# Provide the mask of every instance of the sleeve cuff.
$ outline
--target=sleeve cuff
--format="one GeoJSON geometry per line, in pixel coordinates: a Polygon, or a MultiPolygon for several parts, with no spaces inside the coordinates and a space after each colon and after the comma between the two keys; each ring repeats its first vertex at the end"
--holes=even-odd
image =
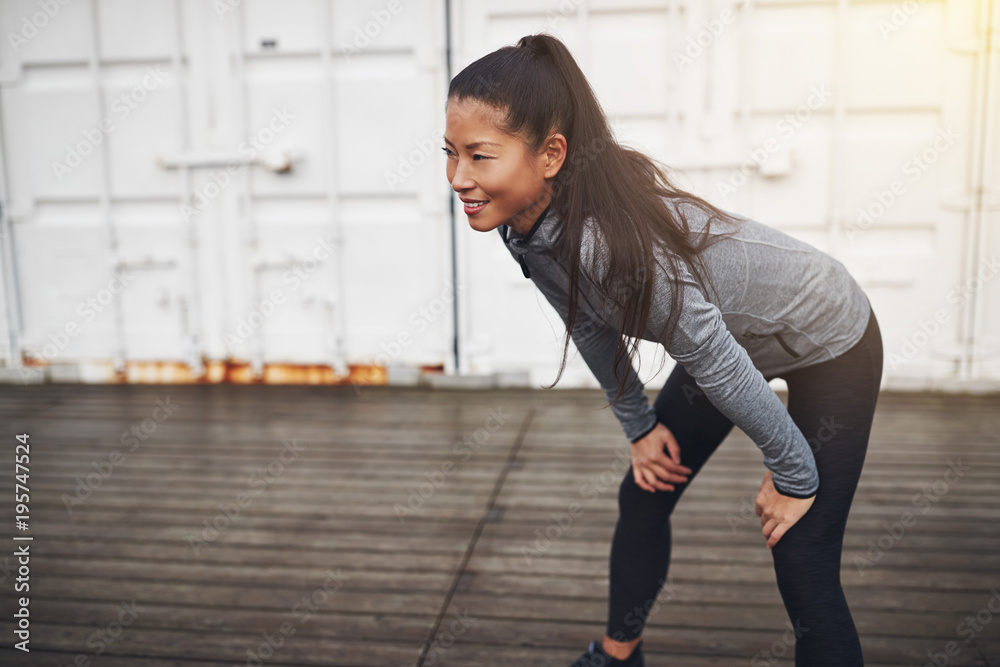
{"type": "Polygon", "coordinates": [[[810,498],[816,495],[818,491],[818,488],[812,492],[807,494],[801,494],[793,493],[782,490],[780,486],[774,483],[772,478],[772,483],[775,489],[779,494],[784,496],[791,497],[799,499],[805,499],[810,498]]]}
{"type": "Polygon", "coordinates": [[[640,435],[629,441],[634,444],[645,437],[655,429],[659,422],[654,420],[654,423],[640,435]]]}

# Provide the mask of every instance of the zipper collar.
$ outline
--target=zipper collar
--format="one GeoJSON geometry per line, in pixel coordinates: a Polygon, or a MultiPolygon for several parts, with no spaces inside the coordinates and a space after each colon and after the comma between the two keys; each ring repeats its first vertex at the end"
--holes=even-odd
{"type": "Polygon", "coordinates": [[[507,225],[502,225],[497,228],[506,245],[516,256],[525,277],[530,279],[530,273],[523,257],[530,252],[543,253],[553,248],[558,235],[558,218],[552,209],[551,200],[526,234],[522,234],[507,225]]]}
{"type": "Polygon", "coordinates": [[[532,225],[527,234],[522,234],[508,225],[500,225],[497,229],[503,241],[516,257],[525,278],[531,278],[531,273],[523,257],[530,252],[543,252],[551,248],[555,240],[553,235],[556,225],[556,215],[548,215],[552,210],[552,200],[548,204],[532,225]]]}

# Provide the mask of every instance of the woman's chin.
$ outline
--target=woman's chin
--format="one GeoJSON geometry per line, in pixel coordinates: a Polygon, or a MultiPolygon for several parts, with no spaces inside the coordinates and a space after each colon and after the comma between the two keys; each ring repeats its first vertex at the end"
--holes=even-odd
{"type": "Polygon", "coordinates": [[[504,223],[493,219],[480,218],[476,216],[469,216],[468,221],[471,228],[477,231],[484,232],[492,231],[504,223]]]}

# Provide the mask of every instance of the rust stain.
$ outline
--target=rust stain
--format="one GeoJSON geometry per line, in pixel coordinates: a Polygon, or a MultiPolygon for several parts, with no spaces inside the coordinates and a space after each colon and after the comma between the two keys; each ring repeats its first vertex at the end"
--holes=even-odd
{"type": "Polygon", "coordinates": [[[385,367],[372,365],[348,365],[348,374],[339,376],[331,366],[316,364],[265,364],[260,375],[256,376],[248,362],[225,360],[203,360],[204,373],[196,376],[188,365],[177,362],[127,362],[124,374],[127,382],[154,383],[245,384],[374,385],[387,384],[387,373],[385,367]]]}
{"type": "MultiPolygon", "coordinates": [[[[249,362],[229,360],[210,360],[202,358],[204,372],[197,376],[186,363],[174,361],[128,361],[122,371],[115,371],[111,360],[87,361],[87,365],[106,369],[102,374],[110,378],[109,383],[120,384],[247,384],[342,385],[386,385],[388,381],[387,367],[379,365],[348,364],[348,375],[338,375],[332,367],[320,364],[265,364],[260,376],[254,376],[249,362]]],[[[49,365],[46,361],[24,356],[23,364],[40,370],[49,365]]],[[[444,373],[444,365],[438,364],[419,366],[423,374],[444,373]]]]}

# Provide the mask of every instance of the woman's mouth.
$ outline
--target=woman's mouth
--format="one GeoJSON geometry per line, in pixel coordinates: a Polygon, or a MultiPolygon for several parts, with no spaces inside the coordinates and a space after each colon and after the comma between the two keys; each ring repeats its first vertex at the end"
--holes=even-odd
{"type": "Polygon", "coordinates": [[[464,207],[464,211],[466,215],[473,215],[483,210],[488,203],[488,201],[463,201],[464,207]]]}

